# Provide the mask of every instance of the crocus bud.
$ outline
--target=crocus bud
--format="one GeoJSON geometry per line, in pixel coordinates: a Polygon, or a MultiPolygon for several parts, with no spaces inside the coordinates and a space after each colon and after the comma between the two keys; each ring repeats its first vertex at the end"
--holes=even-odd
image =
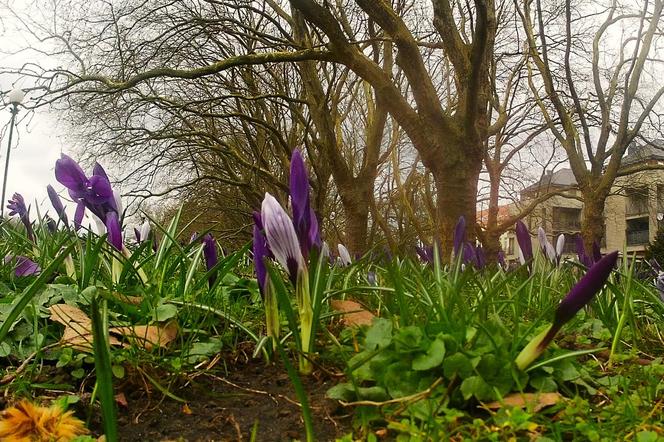
{"type": "Polygon", "coordinates": [[[151,230],[150,223],[146,219],[141,226],[139,231],[141,240],[143,241],[147,241],[149,237],[151,230]]]}
{"type": "Polygon", "coordinates": [[[349,252],[347,248],[342,244],[338,244],[339,259],[342,266],[348,266],[352,264],[352,260],[349,252]]]}
{"type": "Polygon", "coordinates": [[[59,218],[64,224],[66,226],[68,223],[68,219],[66,214],[65,209],[60,197],[52,186],[49,184],[47,187],[47,193],[52,205],[56,212],[59,218]]]}
{"type": "Polygon", "coordinates": [[[527,368],[535,359],[541,355],[564,324],[574,317],[579,310],[589,303],[592,299],[603,287],[617,262],[618,252],[616,251],[605,256],[592,266],[570,291],[557,307],[552,325],[535,337],[530,342],[521,352],[515,360],[516,365],[521,369],[527,368]]]}
{"type": "Polygon", "coordinates": [[[516,234],[517,240],[519,247],[520,252],[519,257],[522,264],[529,261],[533,258],[532,242],[528,229],[524,223],[520,219],[516,223],[516,234]]]}
{"type": "Polygon", "coordinates": [[[293,224],[289,217],[282,207],[272,195],[266,192],[261,208],[261,217],[265,232],[268,244],[275,258],[284,268],[288,270],[291,280],[295,284],[297,280],[297,275],[300,270],[304,269],[304,260],[293,224]]]}
{"type": "Polygon", "coordinates": [[[465,239],[466,225],[466,221],[464,216],[460,216],[456,225],[453,240],[453,250],[455,257],[460,253],[463,242],[464,243],[465,239]]]}
{"type": "MultiPolygon", "coordinates": [[[[218,261],[217,248],[216,242],[213,237],[209,232],[202,239],[204,245],[203,252],[206,264],[207,271],[209,271],[216,265],[218,261]]],[[[216,279],[216,274],[211,274],[208,281],[209,283],[209,287],[213,285],[216,279]]]]}
{"type": "Polygon", "coordinates": [[[555,252],[558,260],[561,258],[564,250],[565,242],[565,236],[564,234],[560,234],[557,239],[556,244],[555,252]]]}

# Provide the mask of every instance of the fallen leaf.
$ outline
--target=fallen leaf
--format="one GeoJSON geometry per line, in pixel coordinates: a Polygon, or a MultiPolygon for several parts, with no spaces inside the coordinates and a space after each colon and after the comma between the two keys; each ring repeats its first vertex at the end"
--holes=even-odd
{"type": "Polygon", "coordinates": [[[506,396],[500,401],[496,401],[483,405],[484,408],[496,410],[506,406],[523,408],[532,406],[535,413],[542,409],[560,402],[563,398],[559,393],[553,392],[551,393],[516,393],[506,396]]]}
{"type": "Polygon", "coordinates": [[[353,326],[370,325],[375,317],[374,314],[364,309],[362,305],[354,301],[346,300],[333,300],[330,304],[333,309],[342,313],[341,317],[344,324],[348,326],[353,326]]]}
{"type": "MultiPolygon", "coordinates": [[[[77,307],[65,304],[57,304],[50,307],[51,319],[66,326],[60,342],[65,346],[69,346],[81,351],[88,352],[92,351],[92,321],[84,312],[77,307]]],[[[174,340],[177,335],[178,327],[176,321],[171,321],[163,325],[146,325],[115,327],[109,328],[109,344],[122,347],[123,343],[114,334],[128,339],[140,347],[150,350],[155,346],[164,347],[174,340]]]]}
{"type": "Polygon", "coordinates": [[[148,350],[152,349],[155,346],[164,347],[176,338],[178,330],[177,321],[171,321],[163,325],[143,325],[123,327],[110,327],[109,333],[117,334],[148,350]]]}
{"type": "Polygon", "coordinates": [[[128,402],[123,392],[119,393],[114,396],[116,403],[124,407],[128,407],[128,402]]]}
{"type": "Polygon", "coordinates": [[[66,304],[56,304],[49,307],[51,314],[50,318],[53,320],[73,329],[74,331],[78,331],[82,334],[89,333],[92,327],[91,319],[81,310],[77,307],[66,304]]]}
{"type": "Polygon", "coordinates": [[[113,294],[117,297],[119,301],[129,304],[135,305],[139,305],[143,302],[143,298],[138,296],[134,296],[126,295],[122,293],[118,292],[113,292],[113,294]]]}
{"type": "MultiPolygon", "coordinates": [[[[92,332],[92,321],[82,310],[77,307],[66,304],[57,304],[49,307],[51,314],[50,318],[55,321],[66,326],[60,341],[63,346],[68,346],[84,352],[91,352],[93,339],[92,332]]],[[[109,341],[110,345],[121,345],[121,342],[116,338],[110,336],[109,341]]]]}

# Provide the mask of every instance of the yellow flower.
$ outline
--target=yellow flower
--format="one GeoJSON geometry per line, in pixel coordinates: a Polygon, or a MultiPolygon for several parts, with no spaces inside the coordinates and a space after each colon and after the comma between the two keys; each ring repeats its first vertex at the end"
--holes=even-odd
{"type": "Polygon", "coordinates": [[[0,441],[5,442],[67,442],[78,436],[89,433],[82,421],[73,416],[73,411],[63,411],[59,406],[43,407],[35,405],[27,401],[22,401],[15,406],[4,410],[0,415],[0,441]]]}

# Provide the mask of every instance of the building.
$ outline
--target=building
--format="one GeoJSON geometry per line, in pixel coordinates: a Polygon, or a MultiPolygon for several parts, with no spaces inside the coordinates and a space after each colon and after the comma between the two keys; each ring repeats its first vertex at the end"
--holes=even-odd
{"type": "MultiPolygon", "coordinates": [[[[660,147],[631,145],[621,165],[622,176],[616,179],[611,194],[606,201],[604,215],[604,235],[601,246],[603,251],[612,250],[624,250],[629,254],[643,255],[647,245],[655,238],[658,228],[664,219],[664,141],[660,147]],[[662,165],[663,170],[643,170],[645,166],[657,166],[662,165]]],[[[524,220],[532,233],[536,234],[538,227],[543,227],[552,243],[562,232],[566,237],[565,253],[575,253],[575,236],[580,233],[583,204],[580,193],[576,188],[576,181],[570,169],[562,169],[555,172],[547,172],[539,182],[521,191],[521,202],[526,203],[534,198],[552,191],[564,191],[566,196],[556,195],[541,204],[524,220]]]]}

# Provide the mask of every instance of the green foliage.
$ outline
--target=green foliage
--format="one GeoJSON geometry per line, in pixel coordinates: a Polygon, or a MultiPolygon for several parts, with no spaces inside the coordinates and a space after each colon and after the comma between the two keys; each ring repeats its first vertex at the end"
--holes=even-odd
{"type": "Polygon", "coordinates": [[[664,228],[659,228],[656,233],[654,240],[647,246],[645,253],[645,258],[648,260],[653,259],[657,261],[660,265],[664,265],[664,228]]]}

